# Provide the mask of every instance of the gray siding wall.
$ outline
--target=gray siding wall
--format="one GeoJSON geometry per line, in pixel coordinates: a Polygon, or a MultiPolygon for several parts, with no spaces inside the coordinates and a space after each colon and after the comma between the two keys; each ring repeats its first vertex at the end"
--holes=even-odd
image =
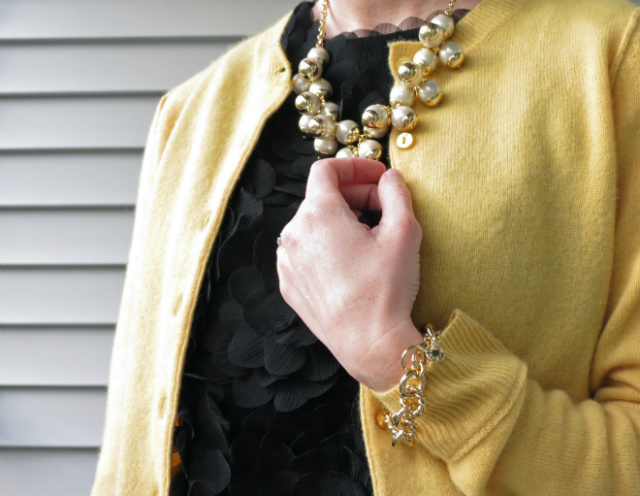
{"type": "Polygon", "coordinates": [[[213,0],[100,0],[64,1],[0,0],[0,493],[27,496],[85,496],[90,492],[102,434],[109,360],[130,240],[141,155],[152,115],[160,95],[203,68],[241,38],[264,29],[298,3],[294,0],[236,0],[232,2],[213,0]]]}

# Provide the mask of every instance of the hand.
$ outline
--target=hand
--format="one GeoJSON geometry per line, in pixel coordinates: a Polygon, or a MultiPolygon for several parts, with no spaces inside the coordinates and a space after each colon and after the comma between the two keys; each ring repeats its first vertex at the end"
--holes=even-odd
{"type": "Polygon", "coordinates": [[[305,198],[295,216],[281,233],[282,245],[277,251],[277,264],[281,294],[285,300],[355,379],[374,390],[386,390],[398,383],[404,372],[400,365],[401,354],[409,345],[420,343],[421,337],[409,317],[419,288],[419,250],[422,234],[420,226],[413,213],[410,194],[398,170],[385,171],[384,165],[377,161],[362,159],[332,159],[319,160],[311,168],[305,198]],[[359,222],[354,210],[382,210],[381,223],[373,229],[359,222]]]}

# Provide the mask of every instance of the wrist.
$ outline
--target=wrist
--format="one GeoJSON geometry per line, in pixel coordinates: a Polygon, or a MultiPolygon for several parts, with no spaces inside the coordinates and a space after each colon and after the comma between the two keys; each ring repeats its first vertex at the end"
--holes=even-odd
{"type": "Polygon", "coordinates": [[[401,356],[408,347],[422,342],[422,335],[410,320],[387,330],[382,337],[372,344],[371,351],[368,357],[363,357],[364,361],[361,374],[356,379],[370,389],[381,392],[386,391],[398,385],[405,372],[401,365],[401,356]]]}

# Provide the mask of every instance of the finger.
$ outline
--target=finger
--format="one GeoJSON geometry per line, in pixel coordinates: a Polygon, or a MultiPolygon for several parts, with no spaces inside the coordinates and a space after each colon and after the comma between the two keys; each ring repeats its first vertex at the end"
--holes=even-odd
{"type": "Polygon", "coordinates": [[[378,186],[378,195],[382,210],[382,217],[380,223],[380,229],[383,231],[387,230],[392,231],[401,226],[405,226],[415,222],[411,195],[400,172],[394,169],[390,169],[382,177],[378,186]]]}
{"type": "Polygon", "coordinates": [[[340,192],[351,209],[366,210],[381,210],[381,207],[378,195],[378,186],[375,184],[348,184],[339,186],[340,192]]]}
{"type": "Polygon", "coordinates": [[[342,159],[332,158],[316,161],[311,168],[308,180],[306,194],[309,196],[333,194],[337,193],[340,185],[349,184],[377,183],[385,171],[385,167],[381,162],[369,159],[353,158],[346,158],[342,159]]]}

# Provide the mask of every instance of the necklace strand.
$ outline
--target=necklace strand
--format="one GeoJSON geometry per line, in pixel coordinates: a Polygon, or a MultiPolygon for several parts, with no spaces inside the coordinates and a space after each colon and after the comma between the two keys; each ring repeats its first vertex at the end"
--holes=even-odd
{"type": "Polygon", "coordinates": [[[386,136],[392,126],[400,132],[395,143],[400,149],[408,149],[414,144],[412,132],[418,124],[418,118],[412,108],[417,97],[428,107],[435,107],[441,102],[443,95],[437,82],[428,78],[440,63],[454,69],[462,65],[464,57],[461,47],[450,39],[455,27],[452,15],[456,0],[450,0],[447,9],[422,26],[419,31],[419,39],[424,46],[414,55],[413,60],[400,64],[396,74],[396,82],[390,92],[389,105],[375,104],[366,108],[361,116],[362,128],[353,120],[340,120],[340,107],[330,100],[333,90],[331,84],[321,76],[331,60],[329,54],[324,47],[329,0],[321,0],[321,14],[316,44],[298,66],[298,72],[292,79],[293,92],[297,94],[294,105],[302,113],[298,126],[303,133],[314,138],[314,149],[320,156],[357,157],[379,160],[383,153],[383,147],[378,140],[386,136]]]}

